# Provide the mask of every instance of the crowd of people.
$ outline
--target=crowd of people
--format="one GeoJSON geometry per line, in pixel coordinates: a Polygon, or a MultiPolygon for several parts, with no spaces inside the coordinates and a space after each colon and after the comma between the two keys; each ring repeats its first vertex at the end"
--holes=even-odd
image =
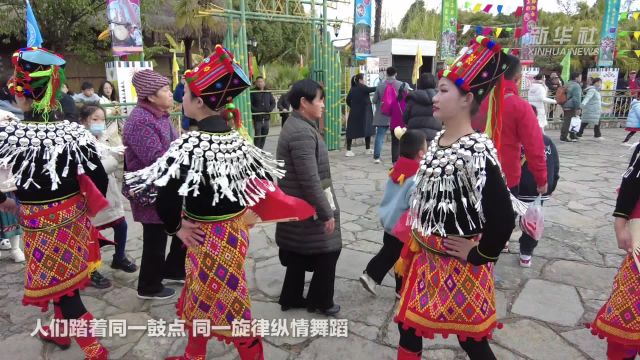
{"type": "MultiPolygon", "coordinates": [[[[333,317],[343,310],[334,300],[336,266],[341,253],[340,206],[333,187],[328,149],[319,127],[325,110],[323,85],[308,79],[295,82],[277,103],[259,76],[251,99],[255,137],[251,139],[232,100],[252,85],[227,49],[217,45],[215,52],[185,74],[176,97],[167,78],[149,69],[136,72],[131,79],[139,100],[121,129],[109,129],[105,120],[118,108],[99,105],[117,102],[113,85],[105,81],[96,92],[92,84],[84,82],[81,93],[70,96],[63,84],[65,60],[44,48],[25,48],[13,54],[14,75],[0,92],[0,157],[1,163],[0,226],[0,250],[7,250],[15,261],[26,262],[23,304],[47,309],[52,304],[54,318],[62,320],[80,319],[83,330],[66,337],[46,327],[40,338],[66,350],[74,339],[89,360],[107,359],[109,353],[90,327],[93,316],[82,301],[81,290],[89,284],[103,289],[112,285],[99,271],[101,245],[116,246],[110,267],[130,273],[138,271],[137,297],[148,300],[170,299],[178,292],[167,284],[183,284],[177,303],[177,317],[185,321],[189,337],[183,354],[168,360],[205,359],[208,341],[213,338],[233,344],[242,360],[264,359],[263,340],[258,336],[232,337],[231,326],[238,320],[252,320],[250,296],[244,269],[252,226],[261,222],[277,222],[275,235],[280,263],[286,268],[279,300],[282,312],[297,308],[333,317]],[[129,200],[134,221],[142,224],[142,257],[139,266],[126,255],[127,233],[124,206],[129,200]],[[286,114],[274,156],[263,150],[272,112],[276,108],[286,114]],[[182,133],[172,125],[169,115],[177,100],[189,122],[182,133]],[[210,320],[214,328],[208,336],[194,330],[196,320],[210,320]],[[76,119],[68,117],[63,101],[80,104],[76,119]],[[113,229],[113,243],[100,234],[100,230],[113,229]],[[314,274],[305,296],[305,272],[314,274]],[[125,172],[123,179],[116,176],[121,164],[125,172]]],[[[479,35],[447,71],[420,76],[415,87],[396,79],[397,70],[390,66],[379,87],[367,87],[362,75],[354,75],[348,96],[347,157],[354,157],[353,139],[365,138],[365,152],[380,164],[384,139],[391,132],[391,168],[378,214],[383,228],[381,248],[363,270],[360,283],[372,296],[390,269],[395,272],[397,305],[394,316],[399,333],[398,360],[420,360],[425,337],[454,335],[471,360],[496,359],[488,341],[497,324],[493,270],[520,217],[526,213],[528,202],[549,200],[558,182],[560,166],[557,148],[544,132],[548,113],[563,110],[562,142],[578,139],[590,123],[600,138],[601,79],[592,79],[584,97],[578,73],[565,86],[557,76],[537,75],[526,101],[518,92],[523,70],[517,57],[505,53],[497,43],[479,35]],[[579,129],[571,128],[572,118],[582,113],[579,129]],[[455,287],[466,289],[465,297],[453,292],[455,287]]],[[[640,286],[640,274],[631,254],[622,264],[611,295],[592,324],[593,332],[607,338],[609,359],[632,359],[640,345],[640,320],[625,318],[628,295],[640,286]]],[[[640,198],[640,145],[636,150],[622,181],[614,215],[619,248],[633,250],[632,224],[640,198]]],[[[520,241],[520,266],[530,268],[537,239],[523,226],[520,241]]],[[[630,121],[640,121],[640,99],[631,107],[630,121]]]]}

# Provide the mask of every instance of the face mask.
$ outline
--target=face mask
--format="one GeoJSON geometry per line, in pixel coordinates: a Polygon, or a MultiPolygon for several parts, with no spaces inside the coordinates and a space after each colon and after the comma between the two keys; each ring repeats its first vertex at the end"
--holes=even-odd
{"type": "Polygon", "coordinates": [[[106,127],[104,123],[95,123],[90,126],[90,132],[95,135],[100,135],[105,131],[106,127]]]}

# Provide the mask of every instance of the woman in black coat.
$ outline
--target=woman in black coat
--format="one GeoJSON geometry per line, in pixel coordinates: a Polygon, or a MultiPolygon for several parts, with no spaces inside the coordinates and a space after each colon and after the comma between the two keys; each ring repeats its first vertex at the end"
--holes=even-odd
{"type": "Polygon", "coordinates": [[[442,128],[442,123],[433,117],[433,98],[436,94],[436,80],[433,74],[423,73],[417,81],[417,90],[407,95],[405,111],[403,115],[403,119],[408,129],[414,129],[423,131],[428,142],[434,139],[436,135],[442,128]]]}
{"type": "Polygon", "coordinates": [[[347,151],[345,156],[349,157],[356,156],[351,150],[352,140],[365,137],[365,143],[367,154],[372,154],[374,150],[370,149],[371,137],[374,133],[372,104],[369,94],[375,91],[376,87],[369,87],[365,85],[363,74],[358,74],[352,77],[351,84],[351,88],[346,98],[346,102],[350,109],[348,118],[346,135],[347,143],[347,151]]]}

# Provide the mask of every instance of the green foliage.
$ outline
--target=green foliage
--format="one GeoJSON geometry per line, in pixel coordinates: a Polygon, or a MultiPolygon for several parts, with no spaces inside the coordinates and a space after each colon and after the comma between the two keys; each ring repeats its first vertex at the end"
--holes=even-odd
{"type": "MultiPolygon", "coordinates": [[[[88,62],[93,63],[104,60],[104,57],[110,55],[110,42],[97,41],[97,35],[107,28],[106,9],[106,0],[40,0],[30,2],[39,24],[45,47],[57,52],[66,53],[72,53],[80,56],[88,62]]],[[[3,15],[3,23],[0,27],[0,36],[6,44],[13,39],[23,43],[26,41],[25,20],[25,2],[21,0],[0,0],[0,11],[3,15]]],[[[158,0],[145,0],[141,10],[143,14],[150,7],[156,6],[162,1],[158,0]]],[[[143,28],[145,19],[143,15],[143,28]]]]}
{"type": "Polygon", "coordinates": [[[426,10],[424,0],[417,0],[412,4],[403,17],[398,28],[383,30],[382,39],[399,38],[433,40],[439,40],[440,36],[440,31],[441,15],[436,10],[426,10]]]}
{"type": "Polygon", "coordinates": [[[274,21],[255,21],[253,20],[247,23],[247,38],[257,40],[257,47],[254,49],[249,48],[255,55],[258,65],[268,64],[277,61],[281,61],[290,64],[298,63],[300,54],[305,54],[307,51],[307,44],[311,44],[310,26],[306,24],[289,23],[274,21]]]}
{"type": "MultiPolygon", "coordinates": [[[[286,90],[291,83],[305,78],[309,71],[306,67],[301,68],[298,66],[293,66],[287,63],[275,63],[271,64],[265,65],[265,70],[267,77],[266,81],[269,88],[276,90],[286,90]]],[[[261,75],[262,68],[256,69],[254,71],[254,76],[261,75]]]]}

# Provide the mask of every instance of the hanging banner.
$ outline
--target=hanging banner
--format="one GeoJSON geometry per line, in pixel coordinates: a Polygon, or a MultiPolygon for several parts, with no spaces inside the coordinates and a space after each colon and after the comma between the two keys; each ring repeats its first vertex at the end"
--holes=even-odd
{"type": "Polygon", "coordinates": [[[534,60],[533,47],[534,29],[536,28],[538,20],[538,7],[537,0],[524,0],[523,20],[521,34],[523,35],[521,45],[522,49],[521,60],[525,63],[529,63],[534,60]]]}
{"type": "Polygon", "coordinates": [[[610,67],[613,65],[615,45],[617,36],[619,13],[621,0],[607,0],[605,6],[605,12],[601,30],[601,42],[598,63],[598,67],[610,67]]]}
{"type": "MultiPolygon", "coordinates": [[[[594,78],[600,78],[602,82],[601,96],[605,99],[613,99],[615,95],[615,91],[617,88],[617,83],[618,79],[619,69],[615,68],[600,68],[596,69],[590,68],[588,71],[587,78],[589,81],[594,78]]],[[[605,103],[602,107],[602,114],[608,114],[612,113],[613,109],[613,104],[609,104],[605,103]]]]}
{"type": "Polygon", "coordinates": [[[457,53],[456,46],[457,46],[456,42],[458,14],[457,0],[442,0],[441,38],[440,49],[440,56],[442,60],[451,61],[456,57],[457,53]]]}
{"type": "Polygon", "coordinates": [[[522,92],[528,92],[528,91],[533,83],[534,79],[535,76],[540,73],[540,68],[536,67],[531,67],[523,66],[521,75],[522,74],[520,87],[522,92]]]}
{"type": "Polygon", "coordinates": [[[371,52],[371,23],[372,11],[371,0],[356,0],[354,4],[355,8],[354,10],[355,26],[354,36],[355,52],[356,58],[360,60],[369,56],[371,52]]]}
{"type": "Polygon", "coordinates": [[[107,17],[111,34],[113,54],[117,56],[135,53],[139,53],[143,51],[143,42],[140,12],[140,0],[107,0],[107,17]]]}

